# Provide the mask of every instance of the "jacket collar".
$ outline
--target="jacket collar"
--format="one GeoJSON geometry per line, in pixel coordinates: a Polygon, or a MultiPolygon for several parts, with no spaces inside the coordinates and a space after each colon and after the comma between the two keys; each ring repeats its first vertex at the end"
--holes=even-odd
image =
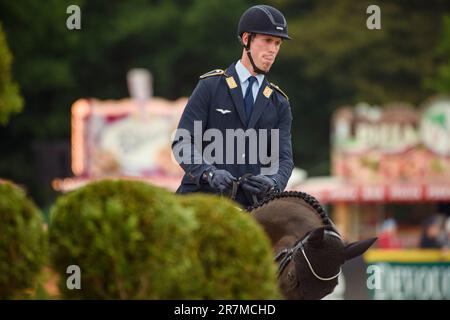
{"type": "Polygon", "coordinates": [[[251,128],[255,125],[262,114],[264,110],[268,104],[273,90],[270,88],[270,84],[265,77],[261,86],[260,87],[250,119],[247,127],[246,123],[247,124],[245,112],[243,95],[239,77],[236,71],[235,62],[226,69],[225,74],[226,78],[232,77],[234,79],[227,79],[227,82],[232,99],[235,105],[235,108],[239,116],[244,128],[251,128]]]}
{"type": "MultiPolygon", "coordinates": [[[[252,75],[242,63],[241,63],[239,59],[235,64],[235,69],[241,85],[241,87],[243,83],[248,80],[248,78],[252,76],[252,75]]],[[[266,77],[262,74],[258,74],[255,76],[258,82],[258,88],[260,88],[266,77]]]]}

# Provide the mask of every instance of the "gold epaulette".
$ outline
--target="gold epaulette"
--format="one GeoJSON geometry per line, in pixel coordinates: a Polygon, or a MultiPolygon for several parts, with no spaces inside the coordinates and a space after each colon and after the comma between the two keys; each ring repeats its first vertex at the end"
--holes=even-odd
{"type": "Polygon", "coordinates": [[[289,101],[289,97],[276,85],[274,83],[270,83],[270,85],[280,93],[289,101]]]}
{"type": "Polygon", "coordinates": [[[220,69],[216,69],[211,71],[210,71],[200,76],[200,79],[203,79],[207,77],[213,76],[222,75],[224,74],[224,70],[220,69]]]}

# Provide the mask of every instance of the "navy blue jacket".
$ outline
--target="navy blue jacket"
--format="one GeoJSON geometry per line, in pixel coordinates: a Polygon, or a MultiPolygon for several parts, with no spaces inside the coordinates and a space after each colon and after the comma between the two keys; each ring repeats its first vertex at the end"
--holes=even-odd
{"type": "MultiPolygon", "coordinates": [[[[191,133],[192,141],[185,141],[179,137],[175,137],[172,147],[175,156],[175,147],[181,148],[183,143],[191,148],[191,164],[180,163],[185,173],[177,193],[187,193],[196,192],[215,193],[207,183],[203,183],[201,178],[203,171],[215,168],[224,169],[230,172],[234,177],[238,178],[247,173],[258,175],[262,167],[266,167],[267,158],[263,161],[258,157],[257,163],[249,164],[250,160],[248,156],[248,138],[246,142],[244,154],[239,153],[237,142],[234,151],[234,161],[230,165],[226,158],[227,151],[225,146],[223,150],[223,163],[213,163],[202,156],[210,141],[195,144],[194,131],[194,121],[201,121],[201,128],[202,134],[208,129],[215,128],[223,134],[225,145],[226,129],[241,129],[245,131],[250,128],[257,129],[279,129],[279,155],[278,170],[269,176],[276,180],[278,187],[281,191],[285,188],[294,166],[292,156],[291,131],[292,115],[290,106],[287,96],[275,85],[270,83],[265,79],[260,87],[248,125],[245,113],[243,96],[238,75],[235,70],[235,62],[226,71],[214,70],[200,77],[200,79],[185,108],[177,129],[185,129],[191,133]],[[237,159],[242,156],[245,160],[245,164],[237,164],[237,159]]],[[[245,207],[251,204],[251,198],[239,188],[236,199],[240,203],[245,207]]],[[[271,135],[269,131],[267,141],[267,150],[271,150],[271,135]]],[[[258,144],[260,139],[257,134],[258,144]]]]}

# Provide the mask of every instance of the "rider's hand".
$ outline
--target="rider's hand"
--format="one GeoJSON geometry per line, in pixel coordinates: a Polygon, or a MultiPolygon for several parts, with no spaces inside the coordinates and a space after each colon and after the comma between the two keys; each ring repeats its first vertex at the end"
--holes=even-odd
{"type": "Polygon", "coordinates": [[[233,181],[237,181],[237,179],[229,172],[225,170],[217,169],[208,173],[208,182],[211,187],[217,191],[221,193],[223,193],[227,190],[228,190],[232,188],[233,181]]]}
{"type": "Polygon", "coordinates": [[[276,182],[271,178],[263,175],[259,175],[255,176],[251,176],[245,179],[245,180],[242,184],[242,188],[246,191],[252,194],[260,195],[264,195],[265,194],[269,191],[277,188],[276,182]]]}

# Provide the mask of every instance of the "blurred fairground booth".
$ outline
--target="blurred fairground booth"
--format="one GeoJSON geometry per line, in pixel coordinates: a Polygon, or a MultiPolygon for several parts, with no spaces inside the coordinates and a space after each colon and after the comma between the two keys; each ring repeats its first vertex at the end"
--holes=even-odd
{"type": "Polygon", "coordinates": [[[393,103],[382,108],[361,103],[353,107],[347,106],[336,110],[332,118],[331,129],[331,149],[332,177],[309,178],[294,188],[314,195],[322,203],[333,204],[333,219],[348,240],[378,235],[383,221],[393,217],[398,223],[402,247],[416,247],[421,230],[421,223],[433,214],[447,210],[450,202],[450,97],[435,97],[428,100],[419,109],[404,103],[393,103]]]}
{"type": "Polygon", "coordinates": [[[71,166],[74,177],[53,180],[53,188],[58,191],[66,192],[75,189],[95,180],[106,178],[123,178],[141,180],[175,191],[180,182],[183,173],[181,168],[172,157],[170,140],[188,99],[184,97],[174,101],[152,96],[152,75],[146,69],[134,69],[129,72],[127,78],[131,98],[119,100],[78,99],[72,106],[71,166]]]}
{"type": "MultiPolygon", "coordinates": [[[[329,207],[329,211],[339,230],[348,242],[379,235],[384,222],[394,218],[398,226],[399,245],[395,248],[380,248],[369,250],[364,258],[358,259],[344,267],[339,286],[331,298],[345,298],[406,299],[423,298],[450,299],[450,255],[436,249],[418,250],[422,222],[432,215],[441,212],[448,214],[450,199],[450,98],[441,96],[429,99],[418,108],[404,103],[394,103],[381,107],[373,106],[363,103],[338,109],[331,118],[331,177],[308,177],[304,170],[295,168],[286,190],[307,192],[329,207]],[[371,278],[370,270],[382,270],[381,278],[374,278],[373,289],[369,284],[371,278]]],[[[92,181],[106,177],[134,179],[145,181],[175,191],[179,185],[183,172],[172,156],[170,141],[188,98],[171,101],[152,95],[152,76],[147,70],[137,69],[128,73],[128,82],[131,98],[115,101],[111,100],[81,99],[72,104],[72,136],[71,151],[73,176],[54,180],[53,189],[65,193],[92,181]]]]}
{"type": "Polygon", "coordinates": [[[333,218],[338,228],[348,240],[364,238],[370,236],[379,236],[378,248],[369,250],[362,259],[358,259],[344,268],[345,284],[341,294],[346,298],[403,299],[450,299],[450,256],[448,250],[430,246],[425,249],[420,249],[423,240],[425,224],[430,225],[431,220],[438,227],[440,217],[443,229],[440,235],[450,232],[443,227],[445,215],[449,216],[450,188],[450,97],[433,97],[417,108],[404,103],[394,103],[381,108],[363,103],[353,106],[347,106],[336,110],[332,118],[331,133],[331,149],[332,177],[309,178],[294,188],[312,194],[322,202],[331,205],[333,218]],[[394,234],[387,231],[394,223],[398,231],[394,234]],[[385,235],[395,238],[393,242],[386,241],[385,235]]]}

